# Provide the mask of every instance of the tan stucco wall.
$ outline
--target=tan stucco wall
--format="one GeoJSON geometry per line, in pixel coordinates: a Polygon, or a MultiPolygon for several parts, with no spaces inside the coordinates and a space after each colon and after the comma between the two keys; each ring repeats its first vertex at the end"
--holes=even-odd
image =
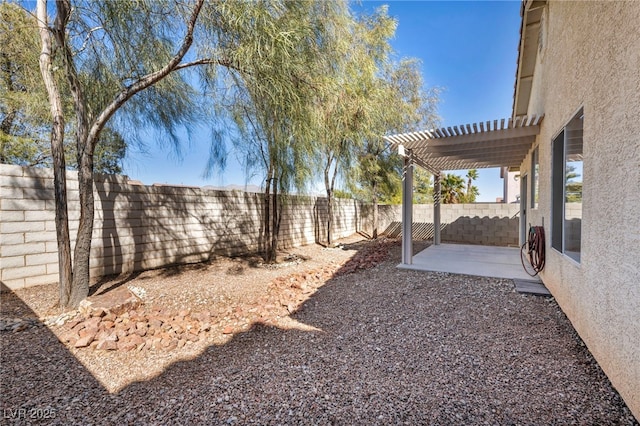
{"type": "MultiPolygon", "coordinates": [[[[528,114],[546,114],[537,141],[540,156],[539,207],[527,214],[531,223],[537,225],[544,223],[547,236],[547,262],[542,278],[563,309],[586,344],[636,417],[640,419],[640,2],[554,2],[549,2],[543,32],[544,47],[538,56],[528,114]],[[551,140],[580,108],[584,108],[582,257],[580,265],[550,247],[551,199],[551,140]]],[[[529,155],[522,165],[522,172],[529,172],[531,159],[529,155]]]]}

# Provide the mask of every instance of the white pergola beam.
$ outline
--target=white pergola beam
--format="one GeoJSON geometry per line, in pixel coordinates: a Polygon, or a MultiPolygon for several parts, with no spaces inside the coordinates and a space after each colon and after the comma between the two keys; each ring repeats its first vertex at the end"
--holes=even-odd
{"type": "Polygon", "coordinates": [[[534,115],[489,121],[464,125],[385,136],[385,140],[397,148],[400,155],[404,157],[402,180],[402,264],[411,265],[413,254],[412,239],[413,209],[413,168],[416,164],[426,169],[434,175],[434,245],[439,245],[441,240],[441,170],[457,170],[496,167],[519,167],[533,144],[540,130],[540,126],[543,116],[534,115]]]}
{"type": "Polygon", "coordinates": [[[412,239],[413,209],[412,201],[413,195],[413,164],[410,151],[409,154],[404,157],[404,161],[402,181],[402,264],[408,265],[412,265],[413,251],[412,239]]]}
{"type": "Polygon", "coordinates": [[[440,245],[441,241],[441,180],[441,173],[437,173],[439,174],[434,174],[434,190],[433,194],[434,206],[434,234],[433,241],[434,245],[440,245]]]}

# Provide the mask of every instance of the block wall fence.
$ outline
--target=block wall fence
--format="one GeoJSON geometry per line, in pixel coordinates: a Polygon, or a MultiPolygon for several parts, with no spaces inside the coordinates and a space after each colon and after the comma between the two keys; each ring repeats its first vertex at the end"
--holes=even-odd
{"type": "MultiPolygon", "coordinates": [[[[239,255],[260,251],[260,227],[265,195],[235,191],[219,191],[200,188],[159,185],[146,186],[132,183],[125,176],[97,175],[95,181],[95,217],[90,264],[92,278],[155,268],[174,264],[193,263],[209,260],[218,255],[239,255]]],[[[53,175],[50,169],[24,167],[0,164],[0,280],[4,286],[13,289],[51,283],[58,281],[58,267],[53,184],[53,175]]],[[[517,224],[512,217],[518,206],[503,204],[442,205],[443,241],[505,245],[517,242],[517,224]]],[[[290,248],[326,240],[327,198],[307,196],[290,196],[285,203],[280,232],[280,248],[290,248]]],[[[336,199],[334,211],[334,238],[342,238],[358,232],[372,233],[372,206],[354,200],[336,199]]],[[[77,172],[67,172],[67,180],[71,237],[76,235],[79,215],[79,196],[77,188],[77,172]]],[[[379,230],[386,230],[390,236],[398,236],[401,217],[401,206],[381,206],[379,230]]],[[[418,239],[432,238],[427,231],[433,210],[432,205],[414,206],[414,237],[418,239]]]]}
{"type": "MultiPolygon", "coordinates": [[[[441,242],[488,245],[493,246],[512,246],[517,247],[519,243],[519,204],[495,203],[475,203],[471,204],[447,204],[441,205],[441,242]]],[[[413,240],[425,240],[432,239],[434,234],[433,216],[434,212],[433,205],[428,204],[413,206],[413,240]]],[[[393,205],[380,206],[379,213],[385,225],[384,234],[391,237],[401,236],[401,206],[393,205]]]]}

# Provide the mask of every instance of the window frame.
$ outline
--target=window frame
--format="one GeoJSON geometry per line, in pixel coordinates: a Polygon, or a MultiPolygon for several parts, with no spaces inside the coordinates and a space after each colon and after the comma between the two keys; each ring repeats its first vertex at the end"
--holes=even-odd
{"type": "Polygon", "coordinates": [[[538,202],[536,198],[539,194],[539,146],[536,146],[532,152],[531,165],[531,171],[530,194],[530,200],[529,204],[531,209],[534,210],[538,208],[538,202]]]}
{"type": "MultiPolygon", "coordinates": [[[[567,258],[579,265],[581,264],[582,242],[581,234],[582,224],[582,218],[580,218],[580,249],[577,256],[568,254],[566,247],[567,234],[566,229],[567,220],[566,215],[567,191],[566,173],[567,165],[568,132],[570,124],[577,118],[581,117],[582,121],[582,131],[584,128],[584,107],[580,107],[562,127],[552,139],[551,146],[551,248],[560,253],[567,258]]],[[[581,156],[583,156],[584,146],[584,138],[582,135],[581,148],[581,156]]],[[[584,159],[582,161],[582,175],[584,175],[584,159]]],[[[583,198],[583,190],[581,190],[581,202],[583,198]]],[[[582,176],[582,181],[584,184],[584,176],[582,176]]]]}

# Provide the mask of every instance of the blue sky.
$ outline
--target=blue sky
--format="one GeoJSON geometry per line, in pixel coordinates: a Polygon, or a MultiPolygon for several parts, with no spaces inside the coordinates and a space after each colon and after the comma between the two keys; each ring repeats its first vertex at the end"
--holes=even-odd
{"type": "MultiPolygon", "coordinates": [[[[398,20],[398,28],[392,44],[399,57],[415,57],[422,60],[423,74],[426,85],[443,88],[439,110],[443,125],[448,126],[510,117],[511,113],[520,25],[520,1],[364,1],[355,10],[371,10],[383,4],[389,4],[389,14],[398,20]]],[[[230,154],[225,172],[204,180],[203,175],[209,149],[207,137],[196,130],[190,143],[186,141],[180,159],[169,149],[149,144],[146,154],[131,150],[124,162],[124,171],[130,178],[140,180],[147,184],[158,182],[201,186],[212,185],[245,184],[246,180],[243,171],[230,154]]],[[[480,190],[478,201],[493,201],[502,195],[502,182],[497,169],[482,169],[477,184],[480,190]]],[[[248,183],[260,184],[255,178],[248,183]]]]}

